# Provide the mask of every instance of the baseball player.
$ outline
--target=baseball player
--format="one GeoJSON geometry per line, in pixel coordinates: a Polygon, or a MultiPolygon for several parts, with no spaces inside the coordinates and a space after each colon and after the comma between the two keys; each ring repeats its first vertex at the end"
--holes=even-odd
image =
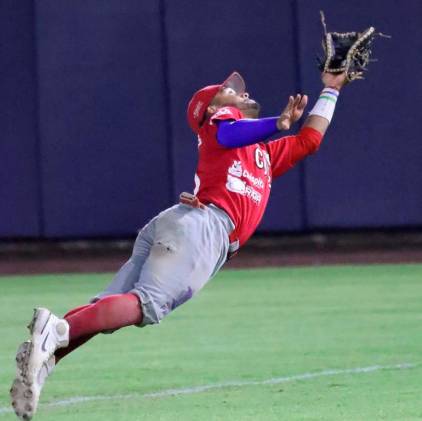
{"type": "Polygon", "coordinates": [[[194,195],[183,193],[178,204],[162,212],[141,229],[134,244],[132,256],[117,273],[108,287],[91,300],[89,304],[71,310],[61,319],[44,308],[37,308],[29,326],[31,338],[20,345],[16,357],[17,369],[10,393],[14,410],[21,419],[30,420],[36,410],[42,386],[58,361],[97,334],[111,332],[126,326],[135,325],[140,327],[158,323],[171,311],[194,296],[217,272],[223,265],[251,236],[260,222],[266,208],[273,180],[282,175],[307,155],[316,152],[333,115],[339,92],[346,82],[345,74],[322,73],[324,89],[298,134],[277,139],[266,143],[265,139],[288,128],[302,116],[308,100],[306,95],[291,96],[280,117],[259,118],[260,105],[247,94],[244,79],[235,71],[223,83],[202,88],[194,94],[188,106],[187,116],[190,127],[197,136],[199,157],[195,180],[194,195]]]}

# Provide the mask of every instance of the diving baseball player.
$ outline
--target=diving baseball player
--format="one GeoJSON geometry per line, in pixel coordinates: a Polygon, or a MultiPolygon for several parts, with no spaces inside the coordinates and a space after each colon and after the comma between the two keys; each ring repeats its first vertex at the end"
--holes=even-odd
{"type": "Polygon", "coordinates": [[[181,194],[180,203],[162,212],[143,227],[135,241],[132,255],[117,273],[109,286],[88,304],[69,311],[62,319],[43,308],[36,309],[29,327],[31,338],[19,346],[16,358],[17,364],[16,376],[10,392],[14,410],[20,419],[29,420],[35,413],[44,382],[59,360],[97,334],[109,332],[131,325],[142,326],[159,323],[168,313],[194,296],[217,272],[223,265],[251,236],[260,222],[266,208],[273,181],[308,155],[316,152],[333,115],[339,92],[346,82],[345,74],[322,73],[324,89],[298,134],[264,142],[269,137],[288,128],[302,116],[308,100],[306,95],[293,95],[279,117],[259,118],[260,105],[248,96],[243,78],[235,71],[223,83],[202,88],[194,94],[188,106],[187,116],[190,127],[197,136],[199,157],[195,180],[194,194],[181,194]]]}

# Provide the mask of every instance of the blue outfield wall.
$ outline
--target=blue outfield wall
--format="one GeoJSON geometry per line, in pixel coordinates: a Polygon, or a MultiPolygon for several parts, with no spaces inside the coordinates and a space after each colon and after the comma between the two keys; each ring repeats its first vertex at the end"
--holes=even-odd
{"type": "Polygon", "coordinates": [[[3,181],[0,188],[0,238],[62,238],[120,236],[131,235],[159,211],[175,202],[180,191],[193,189],[193,179],[196,163],[196,139],[189,129],[185,119],[186,106],[193,92],[203,85],[220,82],[233,70],[239,70],[247,81],[248,90],[262,105],[263,115],[277,115],[285,105],[288,95],[301,91],[310,94],[311,107],[321,88],[314,57],[320,52],[321,32],[319,9],[325,10],[329,30],[363,29],[372,24],[394,38],[375,40],[374,55],[380,62],[372,63],[366,80],[345,88],[341,95],[333,122],[319,152],[274,183],[269,207],[260,229],[266,231],[302,231],[311,229],[422,226],[422,148],[418,133],[418,117],[422,105],[421,58],[422,36],[419,28],[422,17],[422,3],[418,0],[352,0],[346,3],[333,0],[251,0],[246,3],[240,0],[204,2],[189,0],[101,0],[84,1],[46,0],[42,2],[5,0],[0,3],[1,66],[0,173],[3,181]]]}
{"type": "Polygon", "coordinates": [[[40,131],[41,139],[45,237],[111,236],[132,234],[147,220],[170,202],[169,195],[171,180],[166,168],[168,149],[166,134],[160,15],[158,2],[147,0],[70,1],[64,0],[46,0],[36,3],[37,40],[39,63],[40,131]]]}
{"type": "Polygon", "coordinates": [[[1,0],[0,5],[0,167],[0,237],[36,237],[41,235],[40,216],[40,186],[37,132],[35,54],[34,48],[33,11],[32,0],[1,0]]]}
{"type": "Polygon", "coordinates": [[[325,10],[329,30],[350,30],[375,26],[379,31],[392,35],[391,39],[377,38],[373,47],[373,54],[379,61],[371,64],[365,80],[356,82],[343,90],[334,119],[318,155],[306,162],[306,187],[307,213],[310,228],[326,228],[393,227],[422,225],[422,144],[419,133],[422,99],[422,54],[422,38],[420,27],[422,20],[422,2],[418,0],[385,0],[379,1],[353,0],[333,8],[333,0],[323,0],[314,2],[299,0],[299,32],[301,51],[302,88],[315,96],[318,91],[318,77],[312,64],[312,56],[319,46],[320,23],[317,18],[319,8],[325,10]]]}

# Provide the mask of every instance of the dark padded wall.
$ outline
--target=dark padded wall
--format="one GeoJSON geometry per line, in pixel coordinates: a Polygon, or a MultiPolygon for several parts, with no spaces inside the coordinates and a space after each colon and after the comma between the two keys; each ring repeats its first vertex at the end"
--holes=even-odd
{"type": "Polygon", "coordinates": [[[304,90],[318,94],[318,76],[314,68],[313,55],[320,47],[321,27],[318,13],[319,9],[325,10],[329,30],[341,30],[364,29],[372,24],[379,30],[392,35],[392,40],[377,38],[373,48],[374,56],[380,60],[371,64],[366,80],[345,88],[340,97],[334,119],[318,155],[306,163],[307,208],[311,228],[330,227],[370,227],[416,225],[422,225],[422,143],[418,134],[422,102],[422,84],[420,76],[422,72],[422,38],[420,30],[422,19],[422,3],[418,0],[387,0],[379,1],[355,0],[344,2],[325,0],[314,2],[299,0],[299,27],[304,90]]]}
{"type": "Polygon", "coordinates": [[[251,0],[246,3],[241,0],[202,2],[191,0],[90,0],[46,0],[39,2],[24,0],[2,0],[0,4],[0,178],[0,237],[83,237],[131,235],[158,211],[175,202],[180,191],[192,191],[196,159],[196,139],[188,127],[185,115],[187,103],[195,90],[207,84],[221,82],[234,68],[244,74],[250,94],[261,102],[264,115],[277,115],[286,103],[288,95],[300,90],[310,95],[310,110],[321,88],[314,55],[320,51],[321,29],[318,10],[325,9],[329,30],[363,29],[371,24],[394,37],[390,40],[377,39],[373,49],[379,63],[372,63],[366,80],[345,88],[340,97],[333,121],[319,153],[274,183],[269,207],[260,229],[267,231],[343,228],[422,226],[422,143],[419,138],[419,117],[422,106],[422,38],[420,28],[422,20],[422,2],[418,0],[352,0],[346,3],[335,0],[251,0]]]}
{"type": "Polygon", "coordinates": [[[165,164],[168,152],[166,133],[160,23],[158,2],[147,0],[70,1],[62,0],[45,0],[37,3],[37,26],[39,61],[40,99],[40,112],[45,202],[45,235],[49,237],[126,235],[132,234],[158,211],[169,204],[170,177],[165,164]]]}
{"type": "MultiPolygon", "coordinates": [[[[171,90],[171,107],[174,156],[175,161],[175,191],[193,190],[193,177],[196,165],[196,139],[186,123],[186,106],[194,91],[206,85],[220,83],[234,70],[238,70],[246,79],[248,92],[262,104],[263,115],[277,115],[289,94],[296,90],[295,58],[293,54],[294,34],[290,2],[284,1],[275,2],[269,0],[246,3],[242,0],[202,2],[187,0],[165,0],[166,24],[168,39],[169,79],[171,90]]],[[[261,229],[301,229],[300,192],[299,171],[296,169],[274,184],[272,199],[261,229]]]]}
{"type": "Polygon", "coordinates": [[[33,35],[33,19],[32,0],[2,0],[0,6],[0,163],[0,237],[38,236],[40,232],[40,214],[39,185],[37,161],[36,93],[35,62],[33,35]]]}

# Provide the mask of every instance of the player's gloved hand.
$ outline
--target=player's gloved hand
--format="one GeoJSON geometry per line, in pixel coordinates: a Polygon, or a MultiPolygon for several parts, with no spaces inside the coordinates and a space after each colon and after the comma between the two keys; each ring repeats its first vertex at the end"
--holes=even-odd
{"type": "Polygon", "coordinates": [[[308,100],[307,95],[296,94],[296,97],[290,96],[289,100],[287,105],[281,114],[277,121],[277,126],[278,130],[288,130],[291,126],[293,124],[300,119],[307,104],[308,100]]]}
{"type": "Polygon", "coordinates": [[[328,32],[324,14],[321,10],[321,22],[323,27],[324,33],[322,44],[324,53],[322,58],[318,57],[318,67],[322,72],[337,74],[345,72],[348,82],[359,79],[363,79],[363,75],[367,71],[369,63],[374,60],[371,59],[372,52],[371,45],[377,36],[391,38],[390,36],[380,33],[376,33],[374,27],[370,27],[360,32],[328,32]]]}

